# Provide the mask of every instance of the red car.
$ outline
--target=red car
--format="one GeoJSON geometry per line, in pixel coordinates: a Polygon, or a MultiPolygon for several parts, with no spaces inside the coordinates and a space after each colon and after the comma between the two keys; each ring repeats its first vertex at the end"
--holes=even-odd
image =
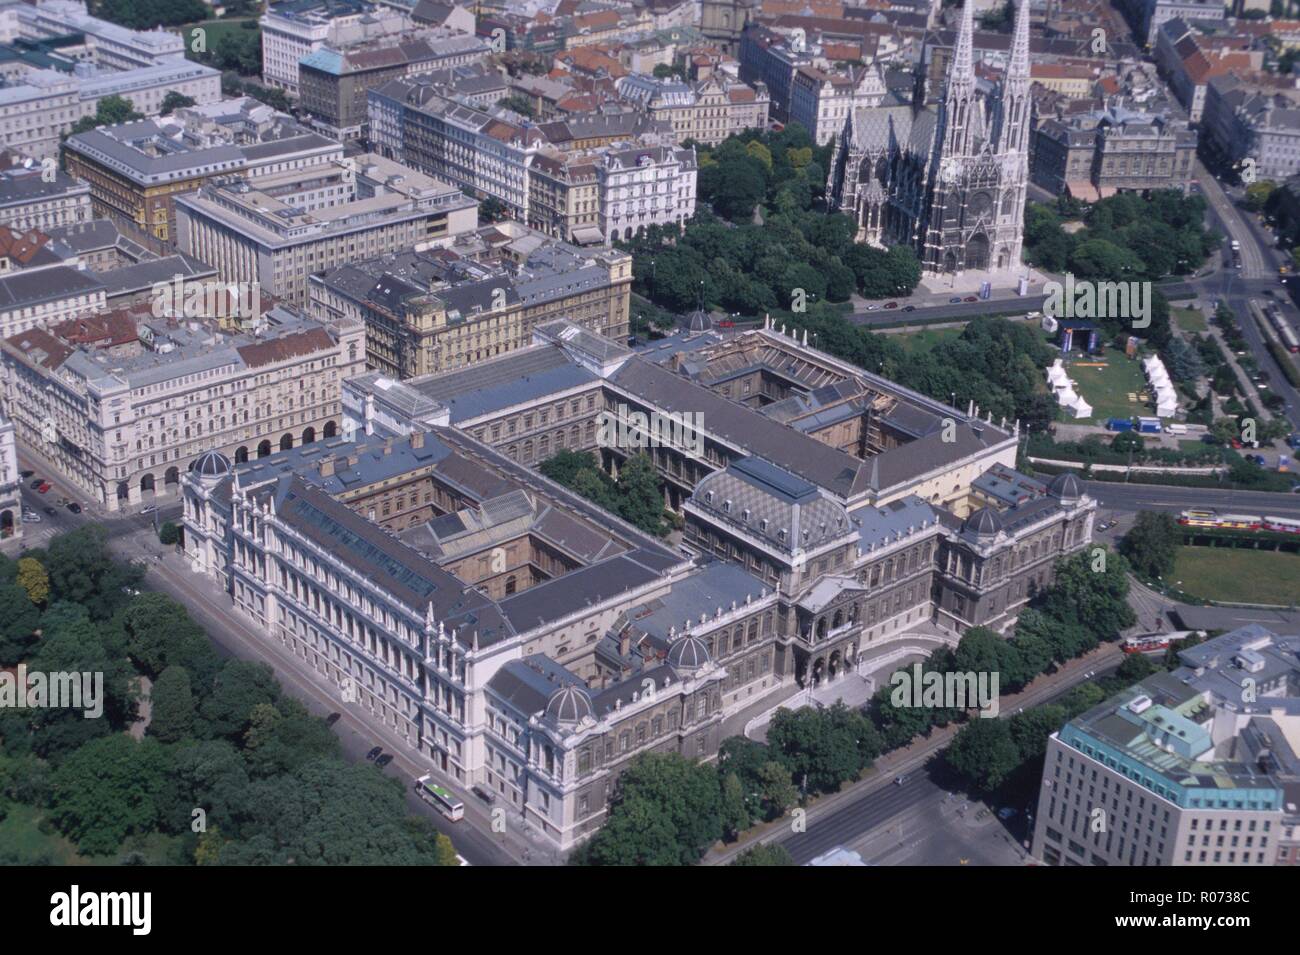
{"type": "Polygon", "coordinates": [[[722,320],[718,322],[718,327],[723,328],[735,328],[735,322],[731,320],[722,320]]]}
{"type": "Polygon", "coordinates": [[[967,303],[977,302],[978,300],[977,296],[967,296],[962,300],[967,303]]]}
{"type": "Polygon", "coordinates": [[[38,493],[45,494],[51,489],[51,485],[48,483],[41,483],[37,489],[38,493]]]}
{"type": "Polygon", "coordinates": [[[898,308],[898,304],[895,300],[894,302],[889,302],[885,304],[884,309],[894,309],[898,308]]]}

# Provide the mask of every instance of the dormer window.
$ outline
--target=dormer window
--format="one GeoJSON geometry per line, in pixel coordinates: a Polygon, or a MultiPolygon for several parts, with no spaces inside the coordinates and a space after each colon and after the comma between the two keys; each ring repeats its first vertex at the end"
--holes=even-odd
{"type": "Polygon", "coordinates": [[[742,521],[748,522],[750,518],[750,509],[742,509],[742,521]]]}
{"type": "Polygon", "coordinates": [[[723,504],[723,511],[729,513],[732,503],[731,499],[726,499],[723,504]]]}
{"type": "Polygon", "coordinates": [[[778,532],[778,540],[784,542],[786,538],[786,533],[787,533],[785,529],[780,529],[778,532]]]}

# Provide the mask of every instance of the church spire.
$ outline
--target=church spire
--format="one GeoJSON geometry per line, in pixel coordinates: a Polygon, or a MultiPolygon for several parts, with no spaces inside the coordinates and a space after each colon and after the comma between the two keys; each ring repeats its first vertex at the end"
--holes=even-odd
{"type": "Polygon", "coordinates": [[[980,107],[976,100],[973,45],[973,0],[965,0],[962,8],[958,34],[949,68],[943,104],[943,134],[939,144],[942,158],[952,158],[972,155],[975,150],[980,107]]]}
{"type": "Polygon", "coordinates": [[[1018,153],[1027,152],[1029,124],[1030,51],[1029,44],[1029,0],[1020,0],[1016,12],[1010,60],[1002,90],[1003,134],[1000,146],[1003,152],[1018,153]]]}

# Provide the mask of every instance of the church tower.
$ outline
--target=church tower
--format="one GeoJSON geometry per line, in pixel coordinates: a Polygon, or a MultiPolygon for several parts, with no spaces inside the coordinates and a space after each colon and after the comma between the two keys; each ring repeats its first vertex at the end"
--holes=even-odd
{"type": "Polygon", "coordinates": [[[1029,75],[1029,0],[1019,0],[1010,61],[997,96],[982,95],[974,71],[973,0],[966,0],[939,112],[930,171],[931,193],[921,254],[923,268],[930,273],[1008,270],[1019,266],[1028,169],[1029,75]]]}
{"type": "Polygon", "coordinates": [[[726,53],[732,56],[738,56],[740,37],[746,27],[754,18],[754,9],[757,5],[757,0],[700,0],[700,29],[705,38],[720,47],[726,53]]]}

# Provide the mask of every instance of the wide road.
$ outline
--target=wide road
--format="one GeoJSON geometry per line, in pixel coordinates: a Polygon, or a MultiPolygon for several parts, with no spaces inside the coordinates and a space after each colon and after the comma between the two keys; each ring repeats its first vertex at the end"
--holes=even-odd
{"type": "Polygon", "coordinates": [[[1300,494],[1287,494],[1268,492],[1110,482],[1086,481],[1085,485],[1088,494],[1098,500],[1100,506],[1105,509],[1128,512],[1150,510],[1174,512],[1193,507],[1211,507],[1222,511],[1267,514],[1300,518],[1300,494]]]}
{"type": "MultiPolygon", "coordinates": [[[[941,802],[946,792],[925,769],[909,773],[902,784],[892,783],[893,775],[865,786],[862,794],[828,814],[809,821],[807,832],[791,834],[779,841],[800,865],[837,846],[853,842],[911,806],[924,801],[941,802]]],[[[1024,707],[1049,703],[1079,684],[1104,676],[1116,668],[1122,660],[1122,654],[1111,646],[1101,662],[1072,661],[1073,665],[1046,679],[1043,684],[1019,695],[1011,706],[1024,707]]]]}

